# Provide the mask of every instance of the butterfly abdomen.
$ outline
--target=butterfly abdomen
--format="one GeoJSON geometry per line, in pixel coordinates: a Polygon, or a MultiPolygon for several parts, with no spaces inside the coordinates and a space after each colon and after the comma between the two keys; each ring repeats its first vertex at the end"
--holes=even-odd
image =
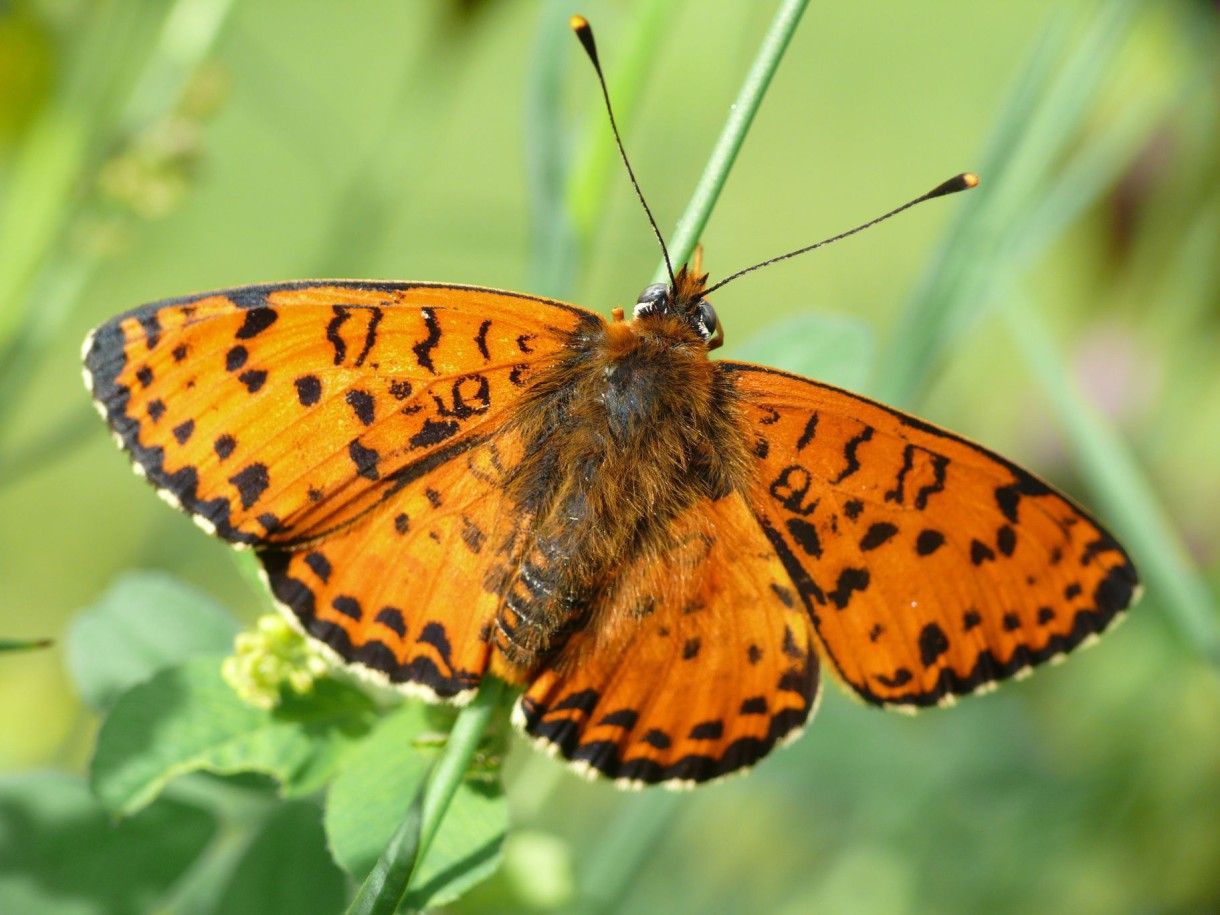
{"type": "Polygon", "coordinates": [[[721,497],[747,486],[750,471],[748,448],[737,423],[734,390],[707,356],[705,344],[680,321],[656,318],[583,329],[571,338],[568,355],[536,381],[514,418],[525,445],[525,456],[507,487],[519,511],[536,519],[529,545],[505,582],[494,642],[512,667],[527,670],[561,650],[568,634],[586,626],[615,588],[618,575],[641,553],[662,551],[671,522],[700,499],[721,497]]]}

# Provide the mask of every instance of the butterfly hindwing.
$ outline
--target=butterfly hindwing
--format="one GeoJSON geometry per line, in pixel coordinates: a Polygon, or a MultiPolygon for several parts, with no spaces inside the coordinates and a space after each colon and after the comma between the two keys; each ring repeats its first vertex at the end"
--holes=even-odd
{"type": "Polygon", "coordinates": [[[452,458],[464,437],[494,430],[534,371],[561,350],[565,333],[598,317],[568,305],[497,291],[444,285],[342,281],[253,286],[156,303],[112,319],[92,333],[85,346],[86,377],[98,406],[138,469],[172,502],[193,515],[205,527],[235,544],[303,544],[343,529],[401,485],[452,458]]]}
{"type": "Polygon", "coordinates": [[[273,596],[306,633],[328,646],[345,662],[379,680],[425,698],[463,702],[471,697],[490,661],[489,631],[500,601],[501,570],[517,556],[518,526],[529,521],[516,515],[503,487],[504,477],[520,459],[520,450],[512,431],[502,431],[486,439],[466,438],[467,446],[445,464],[401,486],[362,521],[304,550],[258,549],[273,596]]]}
{"type": "Polygon", "coordinates": [[[1130,603],[1138,588],[1134,567],[1117,542],[1080,508],[1032,475],[975,444],[859,396],[773,369],[722,361],[743,399],[744,419],[753,436],[760,471],[753,507],[810,604],[817,636],[840,676],[868,702],[900,706],[941,704],[1060,656],[1105,630],[1130,603]]]}
{"type": "Polygon", "coordinates": [[[809,618],[787,575],[740,494],[713,501],[703,500],[674,522],[666,543],[653,554],[641,556],[625,571],[615,589],[534,680],[518,704],[516,721],[531,738],[589,774],[609,777],[625,785],[665,783],[678,786],[707,781],[750,766],[780,742],[797,735],[814,710],[818,695],[818,665],[809,618]]]}

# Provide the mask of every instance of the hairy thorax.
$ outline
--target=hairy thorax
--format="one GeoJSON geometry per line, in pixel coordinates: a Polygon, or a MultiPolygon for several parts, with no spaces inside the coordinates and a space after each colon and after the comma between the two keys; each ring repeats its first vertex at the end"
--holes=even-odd
{"type": "Polygon", "coordinates": [[[747,445],[736,421],[737,399],[729,380],[708,357],[706,345],[683,321],[671,317],[648,316],[580,330],[570,341],[568,354],[534,381],[518,409],[513,424],[524,445],[524,459],[508,478],[508,494],[522,516],[532,519],[532,526],[510,552],[512,559],[495,584],[503,597],[493,633],[497,672],[511,679],[521,678],[559,650],[570,633],[584,626],[592,609],[604,602],[633,558],[663,547],[672,521],[702,498],[716,499],[747,487],[749,468],[747,445]]]}

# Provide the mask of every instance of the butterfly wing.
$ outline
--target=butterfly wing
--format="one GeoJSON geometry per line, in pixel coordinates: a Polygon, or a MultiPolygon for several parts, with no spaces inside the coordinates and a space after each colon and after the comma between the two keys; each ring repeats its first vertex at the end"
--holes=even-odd
{"type": "Polygon", "coordinates": [[[103,415],[137,467],[164,496],[220,537],[240,545],[309,543],[355,521],[407,478],[416,478],[451,459],[468,436],[483,434],[501,421],[532,373],[562,349],[565,334],[598,316],[554,302],[490,290],[427,284],[334,282],[254,286],[155,303],[112,319],[92,333],[85,346],[86,380],[103,415]]]}
{"type": "Polygon", "coordinates": [[[98,406],[137,468],[165,497],[225,540],[258,549],[276,598],[304,627],[345,659],[430,697],[459,698],[469,694],[486,664],[487,648],[479,633],[495,607],[482,585],[500,550],[510,549],[516,522],[504,504],[500,480],[520,456],[520,446],[506,425],[517,395],[563,348],[568,335],[598,316],[560,303],[490,290],[427,284],[325,282],[248,287],[153,304],[118,317],[94,331],[85,345],[86,377],[98,406]]]}
{"type": "Polygon", "coordinates": [[[637,558],[581,629],[534,679],[515,710],[517,725],[551,753],[559,753],[587,774],[607,776],[626,786],[661,783],[680,786],[707,781],[750,766],[780,742],[795,737],[814,710],[818,695],[818,663],[808,616],[776,554],[763,535],[745,500],[735,493],[714,502],[703,500],[675,521],[664,546],[637,558]]]}
{"type": "Polygon", "coordinates": [[[752,507],[809,607],[821,646],[840,676],[867,702],[898,706],[941,705],[1062,655],[1104,631],[1130,603],[1138,591],[1135,569],[1117,542],[1088,514],[1031,474],[977,445],[904,414],[851,393],[773,369],[721,361],[743,400],[744,421],[754,436],[760,478],[752,507]]]}
{"type": "Polygon", "coordinates": [[[274,599],[305,632],[331,648],[339,659],[372,678],[429,700],[443,699],[463,703],[472,697],[489,662],[491,625],[500,603],[504,568],[514,568],[530,518],[521,516],[505,492],[504,477],[520,458],[519,441],[510,429],[486,437],[467,437],[470,446],[444,464],[396,488],[366,519],[303,549],[257,548],[274,599]]]}

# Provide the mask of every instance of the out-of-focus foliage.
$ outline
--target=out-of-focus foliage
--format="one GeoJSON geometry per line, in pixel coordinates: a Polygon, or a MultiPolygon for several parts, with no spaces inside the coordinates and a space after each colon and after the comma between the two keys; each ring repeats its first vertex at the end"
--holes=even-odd
{"type": "MultiPolygon", "coordinates": [[[[1212,657],[1220,563],[1220,307],[1220,17],[1211,3],[931,3],[817,4],[805,15],[702,242],[713,277],[854,225],[964,168],[982,171],[983,186],[831,248],[744,279],[715,296],[730,342],[761,361],[821,359],[833,379],[861,384],[1012,456],[1097,508],[1137,549],[1150,590],[1122,627],[1064,665],[955,708],[908,718],[866,710],[832,688],[807,735],[745,776],[686,795],[628,794],[580,781],[524,746],[512,752],[504,783],[513,819],[500,871],[452,906],[463,912],[620,911],[1069,912],[1201,911],[1220,908],[1220,686],[1212,657]],[[794,336],[822,332],[835,351],[793,352],[794,336]]],[[[373,803],[348,769],[330,791],[351,804],[323,816],[315,795],[282,802],[264,781],[193,774],[170,783],[168,794],[117,826],[84,786],[99,721],[87,705],[128,707],[102,745],[141,736],[130,715],[174,709],[175,664],[216,651],[218,602],[249,625],[267,605],[244,565],[155,498],[110,443],[79,382],[78,341],[103,318],[147,300],[246,282],[332,275],[450,280],[559,295],[601,310],[632,302],[658,260],[647,226],[614,157],[595,84],[565,27],[572,3],[361,3],[21,0],[0,6],[0,639],[55,638],[53,649],[0,653],[0,909],[97,912],[173,902],[190,911],[282,911],[338,907],[351,886],[322,843],[328,827],[340,865],[366,869],[377,848],[358,834],[359,806],[373,803]],[[195,589],[157,583],[107,616],[131,568],[165,569],[195,589]],[[88,658],[99,611],[97,650],[134,623],[153,641],[88,658]],[[193,650],[162,613],[197,623],[193,650]]],[[[679,216],[772,11],[766,5],[588,1],[579,10],[593,22],[636,170],[664,229],[679,216]]],[[[311,762],[332,772],[381,746],[396,725],[361,705],[311,762]]],[[[264,710],[233,706],[259,740],[285,723],[264,710]]],[[[471,845],[495,839],[473,799],[471,845]]],[[[107,802],[120,808],[152,783],[134,780],[107,802]]]]}

